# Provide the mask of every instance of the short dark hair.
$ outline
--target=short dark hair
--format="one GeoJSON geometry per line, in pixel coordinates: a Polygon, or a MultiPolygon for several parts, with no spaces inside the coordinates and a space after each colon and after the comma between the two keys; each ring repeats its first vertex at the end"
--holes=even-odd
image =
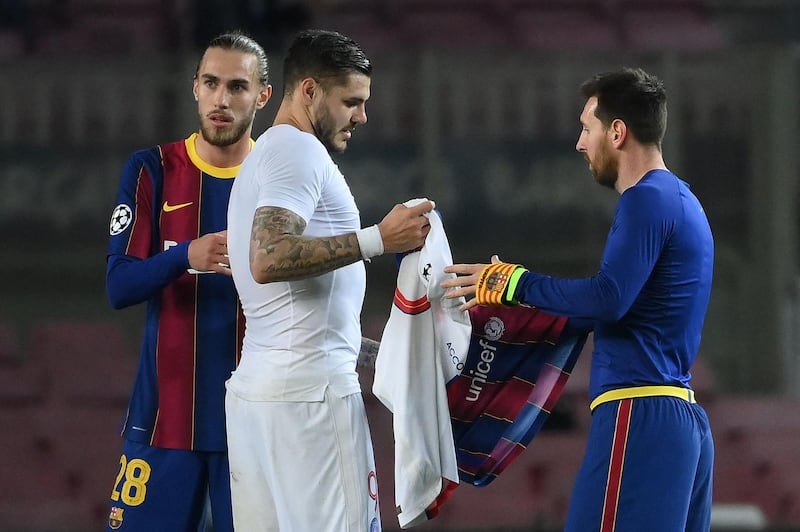
{"type": "MultiPolygon", "coordinates": [[[[206,51],[211,48],[219,48],[227,50],[233,50],[254,55],[257,59],[258,63],[257,78],[260,84],[265,87],[268,83],[268,60],[267,55],[262,46],[252,38],[243,32],[237,30],[220,34],[212,39],[206,47],[206,51]]],[[[198,74],[203,58],[201,57],[197,65],[195,73],[195,78],[198,74]]]]}
{"type": "Polygon", "coordinates": [[[358,73],[371,77],[372,69],[372,64],[360,46],[351,38],[334,31],[310,29],[301,31],[296,34],[287,52],[284,62],[284,94],[290,93],[299,82],[308,77],[314,78],[324,87],[332,83],[336,83],[349,74],[358,73]]]}
{"type": "Polygon", "coordinates": [[[627,68],[598,74],[583,83],[580,91],[586,99],[595,96],[598,101],[594,115],[608,128],[613,120],[619,119],[623,121],[636,139],[643,144],[655,144],[660,148],[666,130],[667,120],[667,95],[661,80],[639,68],[627,68]]]}

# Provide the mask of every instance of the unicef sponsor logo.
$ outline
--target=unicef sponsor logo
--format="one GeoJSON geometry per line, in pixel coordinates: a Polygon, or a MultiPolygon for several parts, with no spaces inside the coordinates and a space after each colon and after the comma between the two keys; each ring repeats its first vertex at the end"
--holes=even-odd
{"type": "Polygon", "coordinates": [[[484,327],[484,333],[487,339],[494,341],[499,340],[502,336],[504,332],[505,327],[504,322],[499,318],[493,315],[486,323],[484,327]]]}
{"type": "Polygon", "coordinates": [[[381,528],[378,520],[377,517],[374,517],[371,522],[370,525],[370,532],[380,532],[381,528]]]}

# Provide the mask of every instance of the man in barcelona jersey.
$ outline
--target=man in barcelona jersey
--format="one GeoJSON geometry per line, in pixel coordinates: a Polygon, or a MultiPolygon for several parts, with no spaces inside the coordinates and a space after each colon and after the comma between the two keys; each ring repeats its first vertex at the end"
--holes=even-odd
{"type": "Polygon", "coordinates": [[[243,33],[231,32],[212,39],[198,64],[192,88],[198,107],[200,130],[185,139],[138,151],[125,163],[111,219],[106,281],[108,298],[115,309],[147,302],[147,314],[138,372],[122,431],[124,442],[117,475],[111,493],[107,530],[182,532],[197,531],[203,524],[205,502],[209,497],[215,531],[233,531],[224,413],[224,383],[237,364],[245,325],[228,265],[226,235],[228,199],[240,165],[252,148],[251,132],[256,111],[264,107],[271,95],[266,54],[261,46],[243,33]]]}
{"type": "Polygon", "coordinates": [[[583,463],[577,477],[565,526],[567,532],[599,531],[704,532],[710,529],[714,446],[706,412],[696,401],[690,382],[690,369],[697,357],[712,284],[714,244],[707,216],[690,186],[667,168],[661,150],[667,119],[666,91],[659,79],[637,68],[626,68],[594,76],[581,85],[585,102],[580,118],[581,129],[576,148],[585,158],[596,181],[620,194],[598,273],[590,278],[564,279],[527,271],[523,266],[500,262],[496,255],[490,264],[459,264],[444,269],[461,277],[444,281],[441,286],[452,289],[448,297],[470,297],[464,308],[479,303],[494,305],[528,305],[556,315],[593,321],[594,338],[590,376],[591,424],[583,463]]]}

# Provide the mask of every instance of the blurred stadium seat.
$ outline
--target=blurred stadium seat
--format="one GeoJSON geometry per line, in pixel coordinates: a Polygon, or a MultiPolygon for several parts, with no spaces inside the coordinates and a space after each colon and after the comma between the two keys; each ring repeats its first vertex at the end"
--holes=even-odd
{"type": "Polygon", "coordinates": [[[707,408],[715,440],[716,451],[714,497],[715,502],[728,503],[751,503],[757,505],[767,517],[771,525],[784,526],[800,524],[800,417],[800,400],[780,397],[729,396],[719,395],[707,408]]]}
{"type": "Polygon", "coordinates": [[[704,51],[721,49],[725,43],[723,30],[713,22],[702,2],[689,0],[645,1],[632,0],[618,2],[617,15],[621,20],[625,46],[640,50],[665,50],[704,51]]]}
{"type": "Polygon", "coordinates": [[[48,399],[51,404],[88,405],[102,405],[123,411],[127,404],[128,396],[133,383],[136,366],[136,347],[127,338],[119,322],[98,320],[64,320],[43,323],[31,330],[30,349],[31,363],[45,374],[48,386],[48,399]]]}
{"type": "Polygon", "coordinates": [[[464,8],[457,10],[432,3],[432,4],[422,3],[409,6],[400,13],[400,34],[406,47],[413,49],[435,48],[440,49],[493,49],[510,44],[508,31],[494,13],[490,10],[464,8]]]}
{"type": "Polygon", "coordinates": [[[619,47],[619,34],[614,18],[607,15],[602,5],[584,1],[575,2],[521,2],[514,4],[509,18],[514,37],[515,44],[523,48],[539,50],[564,50],[568,51],[583,50],[611,50],[619,47]]]}

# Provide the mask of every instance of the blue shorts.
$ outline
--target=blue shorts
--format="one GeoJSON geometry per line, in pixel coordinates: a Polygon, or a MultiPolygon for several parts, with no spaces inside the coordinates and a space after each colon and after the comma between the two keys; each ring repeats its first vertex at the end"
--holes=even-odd
{"type": "Polygon", "coordinates": [[[565,532],[607,531],[624,532],[684,532],[707,532],[710,528],[712,497],[714,446],[706,413],[700,406],[680,398],[657,396],[614,400],[598,405],[593,411],[585,456],[576,480],[566,522],[565,532]]]}
{"type": "Polygon", "coordinates": [[[196,532],[204,526],[205,502],[209,496],[215,532],[233,532],[230,490],[230,479],[227,452],[206,452],[158,448],[127,440],[124,445],[117,475],[111,495],[109,516],[106,526],[106,531],[196,532]]]}

